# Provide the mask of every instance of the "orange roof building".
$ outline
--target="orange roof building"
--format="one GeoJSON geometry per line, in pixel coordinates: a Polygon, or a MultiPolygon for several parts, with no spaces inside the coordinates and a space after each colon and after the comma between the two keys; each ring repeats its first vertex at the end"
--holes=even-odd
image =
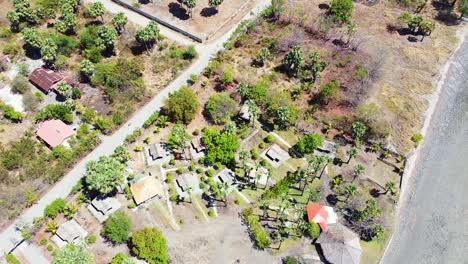
{"type": "Polygon", "coordinates": [[[46,94],[52,90],[55,89],[55,84],[63,80],[63,76],[60,74],[51,70],[49,70],[42,68],[38,68],[34,70],[33,70],[29,77],[30,82],[32,83],[40,89],[46,94]]]}
{"type": "Polygon", "coordinates": [[[61,144],[66,140],[75,134],[75,131],[69,126],[60,120],[49,120],[39,124],[39,127],[35,134],[44,141],[48,145],[53,148],[61,144]]]}
{"type": "Polygon", "coordinates": [[[333,208],[316,203],[312,203],[306,207],[307,214],[309,222],[314,222],[320,225],[321,229],[324,231],[328,230],[327,229],[327,224],[336,223],[336,221],[337,217],[333,210],[333,208]]]}

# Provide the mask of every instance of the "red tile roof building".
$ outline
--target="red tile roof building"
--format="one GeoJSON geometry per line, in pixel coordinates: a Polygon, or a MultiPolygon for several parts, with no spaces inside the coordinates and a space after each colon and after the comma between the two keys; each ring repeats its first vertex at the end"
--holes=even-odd
{"type": "Polygon", "coordinates": [[[320,225],[320,226],[322,230],[326,230],[327,226],[328,213],[324,206],[320,204],[316,203],[314,203],[307,206],[306,209],[309,222],[314,222],[320,225]]]}
{"type": "Polygon", "coordinates": [[[75,131],[69,126],[64,123],[60,120],[49,120],[39,124],[39,128],[36,132],[36,135],[47,143],[52,148],[57,146],[61,144],[70,137],[75,134],[75,131]]]}
{"type": "Polygon", "coordinates": [[[29,81],[35,85],[45,93],[49,92],[55,88],[55,84],[63,80],[63,76],[60,74],[51,70],[49,70],[42,68],[36,68],[29,76],[29,81]]]}

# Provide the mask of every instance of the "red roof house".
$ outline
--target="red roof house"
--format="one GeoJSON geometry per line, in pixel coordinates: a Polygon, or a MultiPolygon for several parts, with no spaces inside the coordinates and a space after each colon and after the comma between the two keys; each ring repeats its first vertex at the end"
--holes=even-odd
{"type": "Polygon", "coordinates": [[[307,217],[309,220],[309,222],[313,222],[319,224],[323,231],[327,230],[327,224],[332,222],[330,221],[336,222],[336,219],[328,219],[330,218],[334,218],[333,216],[329,218],[329,210],[327,210],[326,206],[316,203],[312,203],[314,204],[309,204],[306,208],[307,213],[307,217]]]}
{"type": "Polygon", "coordinates": [[[52,148],[57,146],[61,144],[70,137],[75,134],[75,131],[69,126],[64,123],[60,120],[49,120],[40,124],[38,130],[36,131],[36,135],[47,143],[52,148]]]}
{"type": "Polygon", "coordinates": [[[29,81],[35,85],[45,93],[47,93],[55,88],[55,84],[63,80],[63,76],[60,74],[51,70],[49,70],[42,68],[36,68],[29,76],[29,81]]]}

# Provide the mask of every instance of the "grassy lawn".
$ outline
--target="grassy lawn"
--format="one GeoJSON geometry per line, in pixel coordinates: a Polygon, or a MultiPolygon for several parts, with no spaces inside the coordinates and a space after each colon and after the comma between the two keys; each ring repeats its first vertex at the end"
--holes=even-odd
{"type": "Polygon", "coordinates": [[[179,227],[176,222],[170,214],[168,209],[165,204],[164,204],[160,202],[156,202],[158,203],[153,203],[151,207],[165,220],[165,224],[174,229],[174,230],[178,230],[180,228],[179,227]]]}
{"type": "Polygon", "coordinates": [[[361,244],[363,251],[363,253],[361,257],[361,263],[365,264],[369,264],[378,263],[383,254],[384,251],[387,244],[388,238],[389,237],[385,237],[385,238],[373,241],[368,242],[364,241],[361,240],[361,244]]]}
{"type": "Polygon", "coordinates": [[[264,191],[263,189],[259,189],[255,190],[249,189],[248,188],[241,191],[241,193],[245,195],[247,198],[248,199],[252,202],[256,201],[261,195],[264,191]]]}
{"type": "Polygon", "coordinates": [[[208,210],[204,204],[201,200],[201,196],[192,196],[192,203],[193,207],[197,210],[197,214],[196,216],[200,219],[208,220],[208,210]]]}
{"type": "MultiPolygon", "coordinates": [[[[280,131],[273,131],[277,134],[290,144],[292,146],[293,146],[299,141],[299,137],[297,132],[296,132],[292,129],[288,129],[290,130],[280,131]]],[[[281,142],[276,142],[279,143],[281,142]]]]}

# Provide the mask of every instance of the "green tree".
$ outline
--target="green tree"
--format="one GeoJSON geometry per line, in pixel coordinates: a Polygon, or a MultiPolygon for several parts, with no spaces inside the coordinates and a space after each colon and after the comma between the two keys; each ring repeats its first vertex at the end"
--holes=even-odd
{"type": "Polygon", "coordinates": [[[353,5],[353,1],[351,0],[332,0],[330,6],[329,12],[333,17],[334,22],[339,24],[346,23],[350,22],[350,19],[353,13],[354,6],[353,5]]]}
{"type": "Polygon", "coordinates": [[[391,195],[395,195],[397,192],[397,187],[395,182],[394,181],[390,181],[386,183],[385,188],[386,186],[385,194],[389,192],[390,192],[391,195]]]}
{"type": "Polygon", "coordinates": [[[309,133],[311,134],[307,134],[303,137],[299,141],[296,146],[297,151],[301,153],[302,154],[308,154],[312,153],[318,148],[322,146],[323,140],[321,136],[317,134],[313,133],[309,133]]]}
{"type": "Polygon", "coordinates": [[[61,198],[57,198],[51,203],[45,207],[44,212],[44,216],[48,218],[55,218],[58,214],[63,212],[65,208],[66,204],[66,202],[65,200],[61,198]]]}
{"type": "Polygon", "coordinates": [[[249,87],[246,83],[239,83],[239,84],[237,88],[237,92],[244,100],[249,94],[250,89],[249,87]]]}
{"type": "Polygon", "coordinates": [[[120,34],[124,31],[125,27],[126,23],[127,25],[128,20],[127,16],[122,12],[120,12],[115,15],[114,15],[112,19],[112,23],[119,34],[120,34]]]}
{"type": "Polygon", "coordinates": [[[237,135],[223,132],[216,128],[211,128],[206,128],[203,136],[201,141],[207,146],[207,152],[205,160],[207,163],[212,164],[219,162],[226,165],[231,164],[235,161],[235,154],[240,146],[238,140],[237,135]]]}
{"type": "Polygon", "coordinates": [[[67,204],[64,209],[64,216],[68,219],[72,219],[74,216],[78,211],[79,207],[74,204],[67,204]]]}
{"type": "Polygon", "coordinates": [[[56,44],[51,38],[45,40],[40,50],[41,55],[42,59],[45,63],[47,66],[51,66],[54,62],[57,56],[57,52],[58,48],[56,44]]]}
{"type": "Polygon", "coordinates": [[[72,87],[68,84],[64,82],[60,82],[57,87],[56,90],[60,95],[66,98],[70,97],[71,95],[72,87]]]}
{"type": "Polygon", "coordinates": [[[123,173],[124,169],[124,165],[115,158],[102,156],[98,161],[91,161],[87,163],[86,168],[86,176],[85,180],[88,186],[88,189],[97,191],[104,194],[110,193],[117,186],[123,183],[124,177],[123,173]]]}
{"type": "Polygon", "coordinates": [[[73,34],[76,32],[77,22],[77,18],[76,14],[72,13],[68,13],[64,15],[61,18],[55,22],[55,26],[58,32],[62,33],[63,34],[73,34]]]}
{"type": "Polygon", "coordinates": [[[186,86],[184,86],[176,92],[171,93],[166,101],[163,109],[172,122],[177,122],[179,121],[185,124],[189,124],[193,119],[198,112],[200,107],[196,94],[186,86]]]}
{"type": "Polygon", "coordinates": [[[312,80],[315,84],[317,81],[320,77],[320,73],[325,69],[326,63],[320,61],[320,56],[318,52],[314,51],[309,54],[309,58],[311,61],[310,69],[311,71],[312,76],[312,80]]]}
{"type": "Polygon", "coordinates": [[[259,66],[263,67],[264,66],[266,61],[268,61],[272,59],[272,56],[270,52],[269,48],[262,48],[257,55],[256,62],[257,62],[259,66]]]}
{"type": "Polygon", "coordinates": [[[97,34],[96,45],[106,52],[114,52],[114,48],[115,42],[117,38],[117,31],[113,28],[103,25],[97,29],[97,34]]]}
{"type": "Polygon", "coordinates": [[[42,37],[39,32],[35,29],[31,28],[27,28],[22,31],[23,39],[28,47],[38,50],[42,47],[44,41],[42,37]]]}
{"type": "Polygon", "coordinates": [[[363,165],[362,164],[358,164],[354,167],[353,172],[353,177],[354,175],[352,182],[354,182],[354,180],[365,172],[365,169],[363,165]]]}
{"type": "Polygon", "coordinates": [[[360,141],[365,135],[368,129],[366,125],[363,123],[359,121],[357,121],[352,124],[351,131],[353,136],[356,141],[360,141]]]}
{"type": "Polygon", "coordinates": [[[356,186],[352,184],[350,184],[345,187],[345,194],[347,195],[346,200],[347,200],[351,197],[355,197],[357,195],[358,191],[356,186]]]}
{"type": "Polygon", "coordinates": [[[11,10],[13,11],[9,11],[6,16],[10,23],[10,26],[11,30],[15,32],[19,30],[20,18],[20,14],[19,16],[18,12],[11,10]]]}
{"type": "Polygon", "coordinates": [[[87,78],[91,78],[93,76],[95,69],[95,68],[94,64],[90,61],[86,59],[84,59],[84,60],[80,62],[79,69],[80,73],[87,78]]]}
{"type": "Polygon", "coordinates": [[[377,201],[373,199],[370,199],[366,201],[366,206],[364,209],[360,210],[360,214],[358,219],[360,222],[364,222],[368,220],[373,218],[380,217],[382,213],[382,209],[378,206],[377,201]]]}
{"type": "Polygon", "coordinates": [[[464,16],[468,16],[468,0],[459,0],[457,8],[460,13],[460,18],[461,20],[464,16]]]}
{"type": "Polygon", "coordinates": [[[230,119],[235,116],[238,112],[237,102],[232,99],[228,94],[224,93],[219,93],[221,94],[216,94],[210,97],[207,102],[205,106],[205,113],[213,123],[218,124],[223,124],[230,119]]]}
{"type": "Polygon", "coordinates": [[[135,264],[135,262],[134,260],[127,256],[123,253],[119,253],[113,258],[112,259],[110,264],[135,264]]]}
{"type": "Polygon", "coordinates": [[[193,13],[193,7],[194,9],[197,3],[197,0],[183,0],[181,1],[183,5],[185,5],[188,9],[189,16],[192,17],[193,13]]]}
{"type": "Polygon", "coordinates": [[[93,2],[88,8],[87,12],[88,16],[94,19],[98,17],[101,17],[102,22],[103,20],[103,16],[105,13],[105,9],[104,5],[100,2],[93,2]]]}
{"type": "Polygon", "coordinates": [[[161,231],[156,228],[151,228],[147,227],[143,229],[134,233],[131,238],[131,248],[133,253],[138,257],[146,261],[150,264],[164,264],[168,263],[167,246],[166,240],[161,231]]]}
{"type": "Polygon", "coordinates": [[[260,108],[259,108],[254,100],[247,100],[246,103],[249,112],[250,118],[252,122],[252,126],[254,126],[256,121],[258,118],[260,114],[260,108]]]}
{"type": "Polygon", "coordinates": [[[148,25],[145,27],[137,31],[135,36],[136,42],[140,45],[144,45],[147,51],[148,50],[156,43],[156,41],[159,37],[159,28],[155,21],[150,21],[148,25]]]}
{"type": "Polygon", "coordinates": [[[58,119],[64,122],[69,124],[73,123],[73,116],[72,109],[68,106],[61,104],[51,104],[42,109],[37,113],[35,117],[35,121],[38,122],[47,120],[58,119]]]}
{"type": "Polygon", "coordinates": [[[302,48],[298,46],[295,47],[287,52],[284,58],[283,62],[289,75],[296,76],[299,71],[303,68],[305,62],[304,59],[303,55],[302,48]]]}
{"type": "Polygon", "coordinates": [[[129,238],[129,234],[132,223],[131,220],[126,213],[122,211],[118,211],[111,215],[106,221],[103,226],[102,235],[109,240],[115,244],[121,244],[126,242],[129,238]]]}
{"type": "Polygon", "coordinates": [[[421,24],[420,29],[421,32],[423,36],[421,40],[422,41],[424,40],[425,36],[430,36],[433,31],[435,28],[435,24],[430,22],[425,22],[421,24]]]}
{"type": "Polygon", "coordinates": [[[86,250],[84,245],[77,245],[70,243],[66,245],[66,246],[54,253],[53,258],[52,264],[68,264],[72,263],[77,264],[94,264],[94,259],[93,255],[86,250]]]}
{"type": "Polygon", "coordinates": [[[307,230],[307,234],[313,239],[315,239],[319,237],[321,232],[320,226],[316,223],[314,222],[310,222],[308,225],[307,230]]]}
{"type": "Polygon", "coordinates": [[[110,156],[113,158],[117,159],[120,163],[125,164],[130,160],[131,160],[131,157],[129,153],[126,148],[122,146],[118,146],[114,151],[114,153],[110,156]]]}
{"type": "Polygon", "coordinates": [[[351,159],[356,157],[358,153],[358,149],[356,147],[352,147],[351,149],[347,151],[348,156],[348,160],[347,163],[349,163],[351,159]]]}
{"type": "Polygon", "coordinates": [[[319,94],[319,99],[322,104],[328,104],[333,101],[337,100],[339,91],[339,83],[335,80],[334,80],[321,87],[319,94]]]}
{"type": "Polygon", "coordinates": [[[372,239],[374,240],[375,239],[382,239],[385,235],[385,228],[381,225],[376,225],[373,229],[373,235],[372,239]]]}
{"type": "Polygon", "coordinates": [[[208,0],[208,4],[210,8],[216,8],[214,9],[218,10],[219,6],[222,4],[223,0],[208,0]]]}
{"type": "Polygon", "coordinates": [[[181,123],[177,123],[171,130],[168,141],[168,146],[173,150],[183,151],[183,150],[188,148],[189,146],[190,148],[190,137],[188,133],[186,131],[184,127],[181,123]]]}

